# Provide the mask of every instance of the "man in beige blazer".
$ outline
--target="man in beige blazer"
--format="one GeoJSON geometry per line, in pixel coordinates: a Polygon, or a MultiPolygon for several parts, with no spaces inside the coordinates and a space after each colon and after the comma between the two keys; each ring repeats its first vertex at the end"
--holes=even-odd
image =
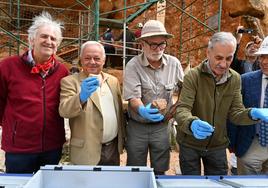
{"type": "Polygon", "coordinates": [[[104,47],[99,43],[95,41],[88,41],[81,46],[81,51],[80,58],[83,70],[83,71],[78,74],[71,75],[61,80],[61,90],[59,111],[61,116],[69,119],[71,131],[70,150],[70,157],[71,163],[79,165],[119,165],[120,161],[119,154],[122,153],[125,131],[125,126],[122,107],[122,101],[120,88],[118,80],[113,76],[102,72],[103,66],[105,62],[105,54],[104,47]]]}

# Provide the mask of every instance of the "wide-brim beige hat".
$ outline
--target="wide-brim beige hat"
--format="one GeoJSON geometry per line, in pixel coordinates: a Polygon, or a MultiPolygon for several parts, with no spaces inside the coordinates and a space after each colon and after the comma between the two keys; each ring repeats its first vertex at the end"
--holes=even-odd
{"type": "Polygon", "coordinates": [[[261,44],[260,48],[258,50],[255,54],[256,55],[268,55],[268,36],[266,37],[265,38],[261,44]]]}
{"type": "Polygon", "coordinates": [[[174,36],[171,34],[167,33],[165,28],[162,22],[161,22],[157,20],[148,20],[144,25],[141,31],[141,36],[135,40],[140,40],[146,38],[156,36],[165,36],[167,38],[171,38],[174,36]]]}

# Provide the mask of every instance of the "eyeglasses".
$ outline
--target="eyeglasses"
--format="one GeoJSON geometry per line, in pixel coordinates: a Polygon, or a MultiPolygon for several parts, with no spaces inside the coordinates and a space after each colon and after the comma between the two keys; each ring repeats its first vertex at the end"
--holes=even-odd
{"type": "Polygon", "coordinates": [[[144,40],[145,43],[149,45],[151,50],[154,50],[158,48],[158,46],[160,50],[162,50],[166,48],[167,46],[167,42],[165,41],[166,42],[156,43],[149,43],[148,41],[144,40]]]}

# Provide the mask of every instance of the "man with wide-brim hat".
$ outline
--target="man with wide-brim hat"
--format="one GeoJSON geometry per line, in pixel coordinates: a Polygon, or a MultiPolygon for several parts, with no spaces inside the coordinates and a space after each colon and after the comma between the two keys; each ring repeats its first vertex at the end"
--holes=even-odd
{"type": "Polygon", "coordinates": [[[156,36],[163,36],[167,38],[171,38],[174,36],[171,34],[167,33],[165,28],[161,21],[154,20],[149,20],[143,27],[141,33],[141,35],[138,39],[137,37],[137,41],[141,40],[145,38],[156,36]]]}
{"type": "Polygon", "coordinates": [[[179,61],[176,57],[171,56],[164,53],[167,44],[167,40],[173,36],[167,32],[164,26],[160,21],[154,20],[149,20],[144,25],[141,32],[141,36],[137,39],[141,44],[143,53],[132,58],[126,66],[124,81],[124,97],[129,103],[128,107],[129,121],[127,128],[127,165],[136,166],[146,166],[148,150],[150,154],[151,166],[154,170],[155,174],[160,175],[165,173],[169,168],[169,161],[170,157],[169,150],[170,146],[167,126],[168,127],[167,123],[164,119],[165,113],[170,107],[172,104],[172,95],[176,88],[176,83],[182,80],[184,75],[182,67],[179,61]]]}

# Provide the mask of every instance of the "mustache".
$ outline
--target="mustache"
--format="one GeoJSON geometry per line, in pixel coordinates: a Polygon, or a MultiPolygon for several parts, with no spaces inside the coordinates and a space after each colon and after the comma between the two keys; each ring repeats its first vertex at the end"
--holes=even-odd
{"type": "Polygon", "coordinates": [[[220,65],[216,65],[216,68],[225,69],[228,67],[226,66],[224,67],[220,65]]]}
{"type": "Polygon", "coordinates": [[[43,45],[43,47],[52,48],[54,47],[51,45],[43,45]]]}
{"type": "Polygon", "coordinates": [[[96,63],[91,63],[93,62],[85,64],[86,66],[91,67],[96,67],[100,66],[96,63]]]}
{"type": "Polygon", "coordinates": [[[160,52],[158,53],[152,53],[152,55],[162,55],[164,53],[160,52]]]}

